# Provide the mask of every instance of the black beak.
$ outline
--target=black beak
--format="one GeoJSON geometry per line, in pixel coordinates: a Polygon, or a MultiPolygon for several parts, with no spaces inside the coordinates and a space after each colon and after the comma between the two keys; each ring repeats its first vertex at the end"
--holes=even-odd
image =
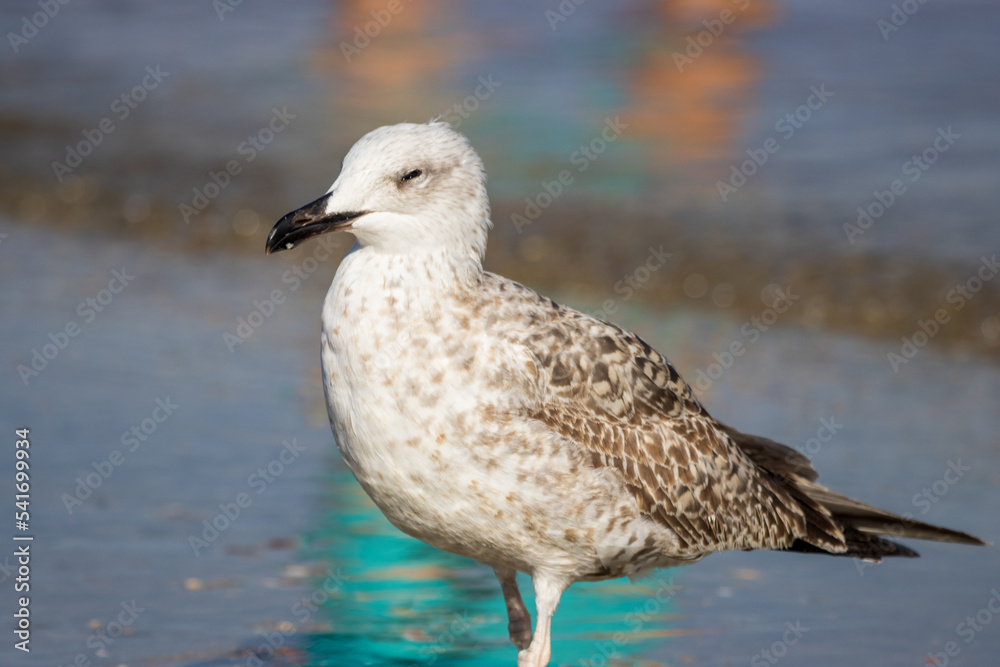
{"type": "Polygon", "coordinates": [[[282,217],[271,230],[266,243],[266,254],[293,248],[301,242],[316,235],[348,229],[352,221],[365,214],[368,211],[326,214],[326,204],[331,194],[328,194],[282,217]]]}

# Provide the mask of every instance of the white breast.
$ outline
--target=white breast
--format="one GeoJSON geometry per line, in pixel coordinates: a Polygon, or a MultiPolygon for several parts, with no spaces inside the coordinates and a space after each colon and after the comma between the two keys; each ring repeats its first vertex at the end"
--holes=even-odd
{"type": "Polygon", "coordinates": [[[487,317],[469,316],[470,305],[447,288],[447,268],[416,265],[411,257],[380,255],[362,247],[345,258],[328,293],[323,312],[323,373],[330,419],[342,456],[370,497],[396,527],[437,547],[488,563],[506,563],[528,572],[539,563],[573,572],[597,570],[625,546],[640,548],[648,538],[642,522],[622,521],[627,515],[639,517],[634,501],[611,471],[590,469],[575,446],[523,415],[536,390],[532,359],[526,350],[503,340],[487,317]],[[619,516],[614,534],[595,532],[594,510],[596,500],[619,516]]]}
{"type": "Polygon", "coordinates": [[[489,361],[481,350],[481,332],[459,327],[436,276],[421,267],[404,266],[405,259],[360,249],[345,258],[327,297],[323,314],[323,373],[331,421],[342,456],[370,496],[397,527],[435,545],[454,551],[457,541],[471,539],[470,532],[478,530],[469,504],[482,502],[469,488],[494,493],[509,480],[484,474],[489,467],[500,468],[497,459],[503,453],[476,446],[490,438],[490,427],[480,418],[483,408],[496,400],[498,391],[483,385],[479,373],[489,361]],[[470,456],[483,459],[470,466],[470,456]]]}

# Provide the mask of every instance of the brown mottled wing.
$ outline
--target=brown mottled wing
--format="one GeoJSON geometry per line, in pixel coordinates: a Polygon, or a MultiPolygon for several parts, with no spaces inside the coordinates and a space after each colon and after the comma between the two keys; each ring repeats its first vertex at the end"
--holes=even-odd
{"type": "Polygon", "coordinates": [[[786,475],[799,475],[808,480],[816,477],[806,459],[788,448],[764,439],[747,441],[745,451],[734,444],[727,428],[709,416],[671,364],[636,335],[568,309],[536,329],[528,342],[546,387],[544,397],[531,415],[588,452],[594,466],[609,466],[620,472],[642,510],[675,532],[685,556],[729,549],[789,549],[798,538],[830,552],[845,551],[843,534],[826,509],[809,499],[786,475]],[[756,459],[785,458],[784,465],[770,469],[754,464],[756,459]]]}

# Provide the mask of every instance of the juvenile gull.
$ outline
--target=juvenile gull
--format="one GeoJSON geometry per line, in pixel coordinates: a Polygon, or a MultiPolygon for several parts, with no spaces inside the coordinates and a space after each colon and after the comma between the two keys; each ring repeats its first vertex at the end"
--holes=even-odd
{"type": "Polygon", "coordinates": [[[543,667],[550,659],[550,622],[563,590],[576,581],[638,576],[651,569],[692,563],[715,551],[765,549],[849,556],[878,561],[884,556],[917,556],[915,552],[879,535],[982,544],[975,536],[898,517],[823,488],[806,456],[765,438],[744,434],[712,418],[671,364],[636,335],[557,303],[517,283],[481,269],[490,222],[484,165],[465,137],[440,122],[382,127],[367,134],[348,152],[339,176],[326,195],[280,219],[265,244],[268,253],[293,247],[314,235],[348,230],[357,240],[336,273],[322,311],[322,371],[330,422],[342,456],[360,484],[391,523],[404,532],[439,548],[492,566],[503,590],[519,667],[543,667]],[[531,575],[536,597],[535,632],[514,578],[517,570],[531,575]]]}

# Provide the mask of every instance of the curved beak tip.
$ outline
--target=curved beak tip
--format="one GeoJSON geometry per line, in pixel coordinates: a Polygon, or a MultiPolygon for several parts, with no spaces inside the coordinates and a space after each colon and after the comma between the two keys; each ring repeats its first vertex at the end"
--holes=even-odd
{"type": "Polygon", "coordinates": [[[282,244],[278,242],[276,231],[277,231],[277,224],[269,234],[265,244],[265,254],[268,255],[285,250],[292,249],[295,245],[294,243],[290,242],[282,244]]]}
{"type": "Polygon", "coordinates": [[[326,208],[330,193],[282,217],[274,226],[268,236],[265,246],[266,255],[292,248],[308,238],[325,233],[349,229],[353,221],[368,211],[350,211],[338,213],[327,213],[326,208]]]}

